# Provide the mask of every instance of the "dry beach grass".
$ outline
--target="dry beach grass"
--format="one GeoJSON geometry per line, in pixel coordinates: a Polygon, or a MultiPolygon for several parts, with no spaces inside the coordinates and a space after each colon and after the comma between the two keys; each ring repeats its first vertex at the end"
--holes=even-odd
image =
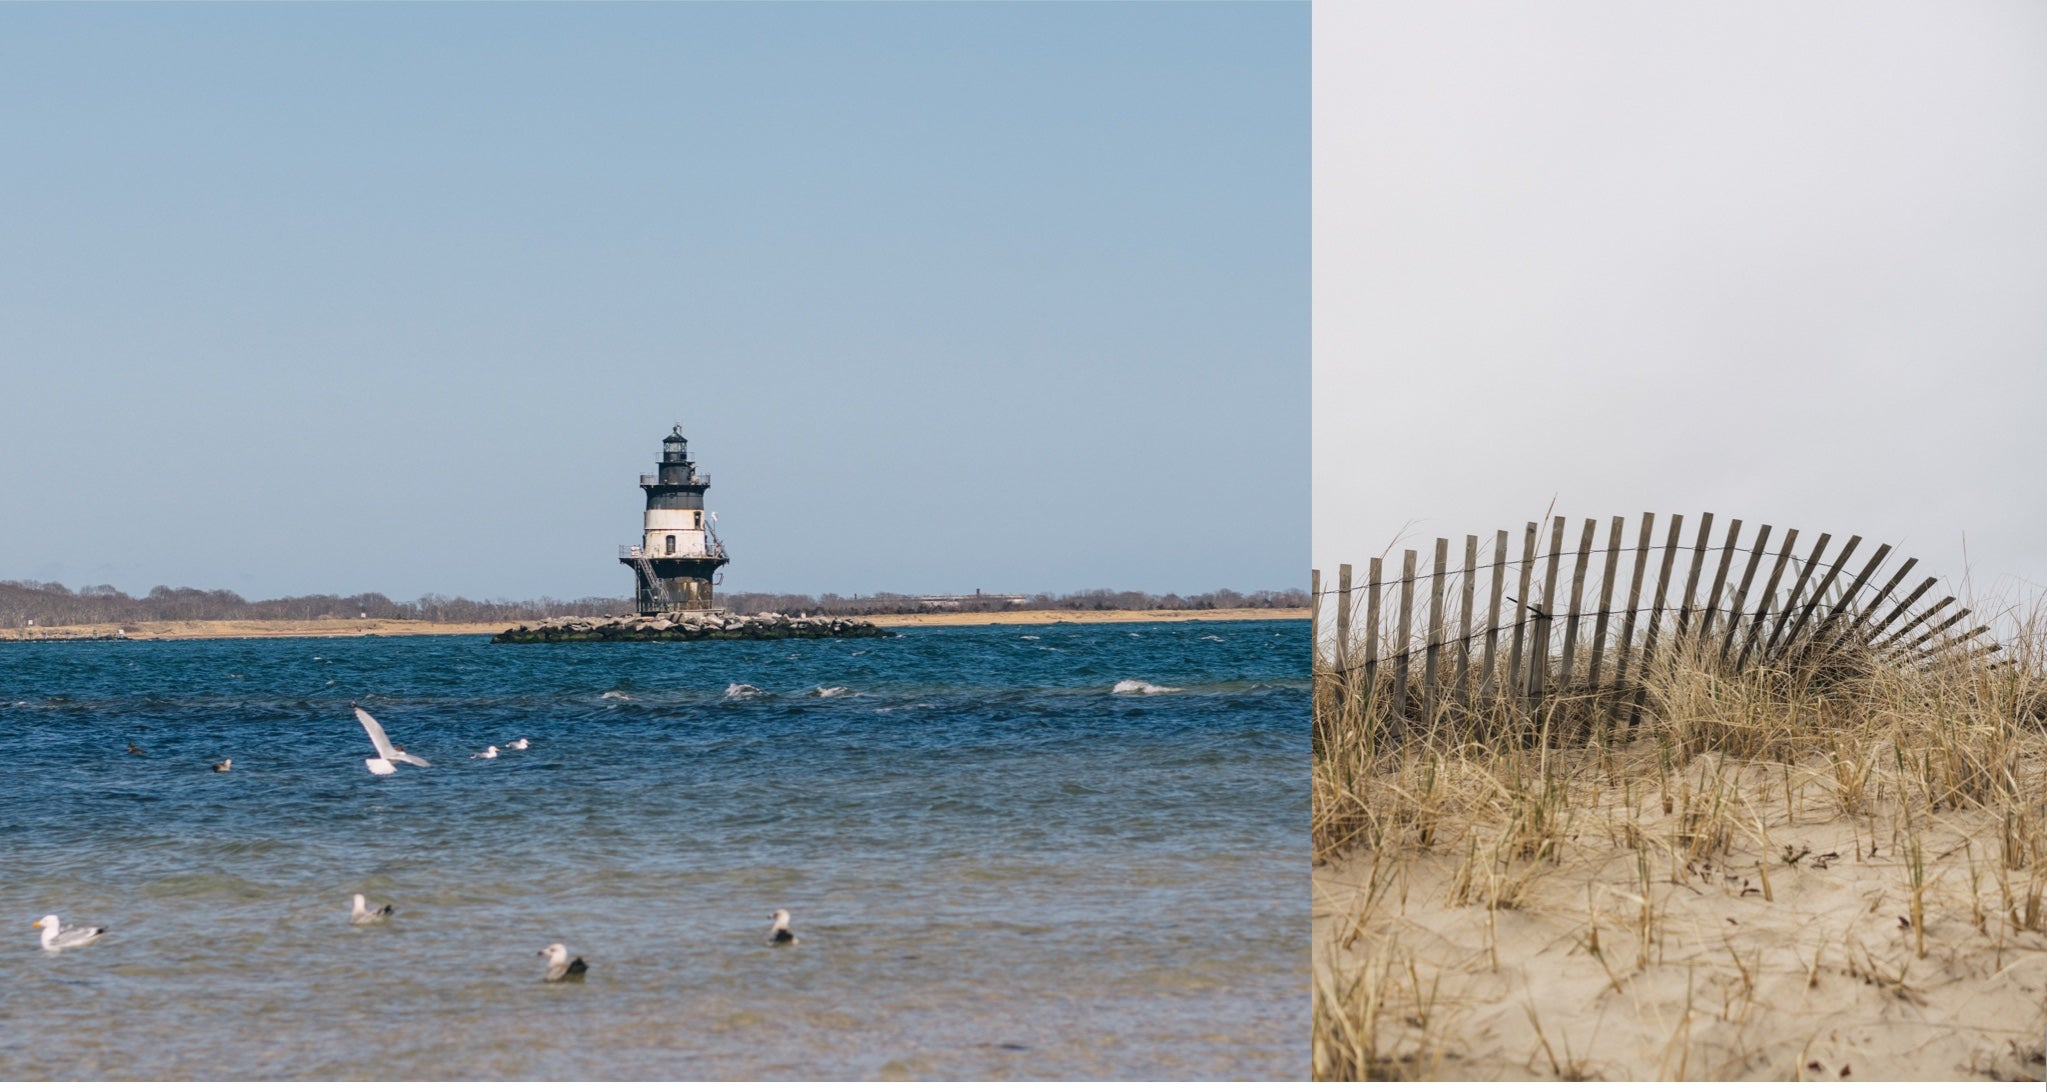
{"type": "Polygon", "coordinates": [[[1314,801],[1314,1075],[1320,1079],[2043,1079],[2047,1009],[2047,621],[2035,614],[1991,657],[1901,667],[1855,646],[1733,674],[1688,648],[1664,649],[1644,674],[1640,723],[1610,694],[1570,694],[1532,706],[1498,697],[1418,723],[1398,721],[1385,701],[1317,659],[1314,801]]]}

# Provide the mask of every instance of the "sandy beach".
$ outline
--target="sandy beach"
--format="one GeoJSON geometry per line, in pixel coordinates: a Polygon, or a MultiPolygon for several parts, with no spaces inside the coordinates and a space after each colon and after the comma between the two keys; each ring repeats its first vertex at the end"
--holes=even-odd
{"type": "Polygon", "coordinates": [[[1426,722],[1393,712],[1391,699],[1337,698],[1326,668],[1318,721],[1312,886],[1317,1077],[1449,1080],[2027,1080],[2047,1079],[2047,681],[2038,672],[2034,635],[2019,635],[2011,662],[1962,657],[1927,666],[1892,663],[1851,647],[1786,666],[1725,670],[1707,653],[1660,651],[1647,675],[1639,722],[1577,692],[1542,702],[1481,699],[1426,722]]]}
{"type": "Polygon", "coordinates": [[[1179,622],[1211,622],[1305,620],[1310,616],[1307,609],[1242,609],[1129,611],[1031,611],[969,612],[938,614],[871,615],[860,618],[886,628],[923,626],[1087,624],[1125,624],[1179,622]]]}
{"type": "MultiPolygon", "coordinates": [[[[312,620],[243,620],[144,622],[89,625],[0,628],[0,640],[117,639],[156,640],[279,637],[427,636],[500,633],[520,622],[452,623],[381,619],[320,619],[312,620]]],[[[1031,611],[865,616],[861,619],[888,628],[924,626],[1086,624],[1131,624],[1155,622],[1278,620],[1303,619],[1309,615],[1305,609],[1221,609],[1205,611],[1031,611]]]]}
{"type": "MultiPolygon", "coordinates": [[[[1321,989],[1372,1015],[1380,1075],[1453,1080],[2042,1080],[2047,1014],[2047,943],[2038,870],[2006,867],[2006,818],[1994,808],[1943,809],[1931,817],[1914,801],[1868,799],[1845,815],[1831,766],[1738,761],[1703,753],[1670,777],[1672,809],[1666,814],[1652,776],[1610,779],[1591,769],[1560,780],[1566,800],[1551,847],[1521,859],[1500,845],[1530,813],[1485,818],[1427,848],[1342,854],[1314,868],[1314,943],[1321,989]]],[[[1654,752],[1632,755],[1637,770],[1656,763],[1654,752]]]]}

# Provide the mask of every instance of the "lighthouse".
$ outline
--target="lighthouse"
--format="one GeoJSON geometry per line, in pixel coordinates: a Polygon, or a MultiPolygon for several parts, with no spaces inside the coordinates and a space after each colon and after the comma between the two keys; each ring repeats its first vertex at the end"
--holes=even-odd
{"type": "Polygon", "coordinates": [[[710,484],[709,478],[698,474],[687,453],[687,442],[678,425],[664,441],[657,473],[640,475],[640,485],[645,493],[644,533],[640,545],[621,547],[619,560],[635,572],[637,612],[643,615],[711,611],[715,571],[730,560],[710,524],[704,507],[704,494],[710,484]]]}

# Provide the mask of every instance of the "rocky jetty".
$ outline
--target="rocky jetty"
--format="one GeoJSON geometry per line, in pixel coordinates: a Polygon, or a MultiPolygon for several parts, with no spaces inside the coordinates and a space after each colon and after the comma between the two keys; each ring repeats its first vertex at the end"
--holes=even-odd
{"type": "Polygon", "coordinates": [[[588,641],[666,641],[873,637],[893,635],[871,623],[842,618],[797,616],[793,617],[770,612],[752,615],[730,615],[719,613],[675,613],[647,616],[549,618],[537,623],[520,624],[493,637],[491,643],[550,643],[588,641]]]}

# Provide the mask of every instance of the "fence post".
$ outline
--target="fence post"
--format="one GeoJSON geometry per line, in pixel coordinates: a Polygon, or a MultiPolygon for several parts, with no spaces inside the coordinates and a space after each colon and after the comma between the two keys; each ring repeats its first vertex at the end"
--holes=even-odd
{"type": "Polygon", "coordinates": [[[1628,684],[1627,671],[1633,650],[1633,640],[1642,585],[1653,543],[1654,513],[1644,512],[1636,549],[1636,556],[1627,604],[1618,639],[1614,681],[1615,689],[1613,701],[1609,703],[1609,716],[1617,715],[1617,705],[1628,684]]]}
{"type": "MultiPolygon", "coordinates": [[[[1937,583],[1937,578],[1927,577],[1881,621],[1869,632],[1868,640],[1873,642],[1885,632],[1893,621],[1901,615],[1915,602],[1937,583]]],[[[1872,648],[1879,648],[1884,646],[1872,644],[1872,648]]]]}
{"type": "Polygon", "coordinates": [[[1467,535],[1465,542],[1465,558],[1460,580],[1461,606],[1458,632],[1454,690],[1462,707],[1468,710],[1471,706],[1470,644],[1477,561],[1477,535],[1467,535]]]}
{"type": "Polygon", "coordinates": [[[1686,582],[1676,631],[1673,642],[1674,648],[1685,638],[1688,632],[1693,601],[1704,560],[1709,547],[1709,539],[1714,513],[1703,513],[1694,549],[1694,554],[1686,582]]]}
{"type": "Polygon", "coordinates": [[[1379,658],[1380,616],[1380,599],[1382,559],[1375,557],[1368,560],[1367,585],[1367,604],[1365,642],[1365,693],[1367,702],[1376,700],[1375,684],[1379,658]]]}
{"type": "Polygon", "coordinates": [[[1566,617],[1564,641],[1558,679],[1560,693],[1570,688],[1578,627],[1581,615],[1584,579],[1597,524],[1595,519],[1586,519],[1573,575],[1570,597],[1566,617]]]}
{"type": "Polygon", "coordinates": [[[1441,653],[1443,641],[1443,614],[1447,564],[1448,539],[1438,538],[1435,544],[1432,575],[1429,596],[1429,615],[1424,654],[1425,660],[1423,718],[1425,722],[1433,724],[1436,716],[1441,653]]]}
{"type": "Polygon", "coordinates": [[[1541,607],[1537,612],[1538,624],[1532,643],[1530,669],[1533,696],[1539,701],[1546,686],[1549,666],[1548,659],[1549,643],[1553,634],[1552,628],[1556,586],[1563,547],[1563,536],[1566,524],[1565,517],[1554,517],[1541,607]]]}
{"type": "Polygon", "coordinates": [[[1662,613],[1666,602],[1666,594],[1675,559],[1680,546],[1684,517],[1680,514],[1673,516],[1668,530],[1646,631],[1641,664],[1637,669],[1637,683],[1631,703],[1629,728],[1639,724],[1646,696],[1647,673],[1652,669],[1662,613]]]}
{"type": "Polygon", "coordinates": [[[1730,521],[1727,535],[1722,550],[1722,557],[1717,567],[1709,596],[1702,606],[1701,622],[1696,641],[1696,647],[1705,649],[1719,609],[1720,598],[1733,555],[1738,546],[1738,537],[1742,522],[1739,518],[1730,521]]]}
{"type": "Polygon", "coordinates": [[[1881,544],[1834,607],[1822,620],[1813,637],[1813,641],[1816,645],[1852,608],[1855,595],[1863,588],[1891,551],[1892,547],[1887,544],[1881,544]]]}
{"type": "Polygon", "coordinates": [[[1493,694],[1499,629],[1499,617],[1503,590],[1505,557],[1509,543],[1508,532],[1499,529],[1496,536],[1492,573],[1492,584],[1487,619],[1482,670],[1481,695],[1493,694]]]}
{"type": "Polygon", "coordinates": [[[1535,557],[1538,525],[1532,521],[1527,523],[1524,535],[1524,545],[1518,585],[1518,594],[1507,678],[1509,689],[1525,695],[1527,691],[1523,669],[1524,632],[1530,612],[1529,602],[1532,572],[1535,557]]]}
{"type": "Polygon", "coordinates": [[[1796,643],[1799,636],[1842,568],[1861,542],[1861,536],[1855,535],[1849,539],[1825,574],[1786,636],[1783,648],[1788,652],[1796,643]]]}
{"type": "Polygon", "coordinates": [[[1761,655],[1766,659],[1774,658],[1781,646],[1780,639],[1784,633],[1800,597],[1812,575],[1816,572],[1831,538],[1831,533],[1822,533],[1816,542],[1813,552],[1802,564],[1797,578],[1784,603],[1784,608],[1763,647],[1761,655]]]}
{"type": "Polygon", "coordinates": [[[1755,616],[1749,624],[1740,652],[1735,661],[1734,669],[1738,672],[1744,669],[1757,641],[1757,637],[1765,623],[1783,572],[1793,552],[1800,531],[1794,528],[1789,530],[1780,550],[1778,558],[1766,583],[1755,616]]]}
{"type": "Polygon", "coordinates": [[[1336,610],[1336,623],[1337,635],[1334,662],[1339,675],[1347,678],[1349,666],[1349,651],[1351,644],[1351,598],[1352,566],[1346,563],[1339,566],[1338,591],[1336,610]]]}
{"type": "Polygon", "coordinates": [[[1766,551],[1768,541],[1772,533],[1772,526],[1766,524],[1761,527],[1750,551],[1750,556],[1729,606],[1729,616],[1723,638],[1720,658],[1724,666],[1733,652],[1733,643],[1740,629],[1748,589],[1766,551]]]}
{"type": "Polygon", "coordinates": [[[1611,603],[1624,529],[1623,518],[1616,516],[1611,519],[1606,561],[1604,567],[1594,633],[1594,640],[1588,675],[1588,690],[1596,695],[1599,689],[1602,663],[1611,610],[1611,603]]]}
{"type": "Polygon", "coordinates": [[[1394,701],[1399,714],[1405,718],[1408,695],[1408,680],[1411,652],[1413,586],[1416,570],[1416,551],[1405,550],[1403,560],[1403,569],[1400,587],[1397,640],[1400,646],[1396,661],[1394,701]]]}
{"type": "Polygon", "coordinates": [[[1869,619],[1917,563],[1917,558],[1908,558],[1894,573],[1881,589],[1872,596],[1868,603],[1847,625],[1837,643],[1843,642],[1864,631],[1869,619]]]}

